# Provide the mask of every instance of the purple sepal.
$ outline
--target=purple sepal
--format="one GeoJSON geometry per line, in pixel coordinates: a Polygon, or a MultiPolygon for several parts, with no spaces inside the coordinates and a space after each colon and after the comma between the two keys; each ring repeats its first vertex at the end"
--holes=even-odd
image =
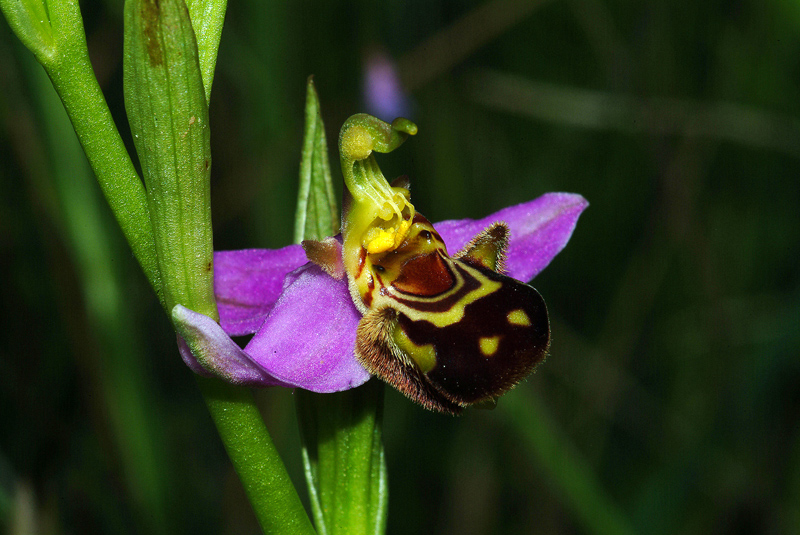
{"type": "Polygon", "coordinates": [[[203,375],[216,375],[234,384],[245,386],[274,386],[297,387],[316,392],[326,393],[350,389],[366,382],[371,375],[357,362],[354,354],[355,334],[360,315],[353,305],[346,283],[334,279],[312,264],[308,264],[286,275],[284,291],[263,322],[258,332],[243,350],[226,334],[222,327],[210,318],[179,305],[172,310],[173,322],[179,334],[179,347],[183,360],[194,371],[203,375]]]}
{"type": "Polygon", "coordinates": [[[285,288],[279,299],[257,333],[246,347],[245,352],[259,365],[277,377],[285,378],[306,389],[318,392],[333,392],[355,387],[367,381],[371,375],[358,363],[354,355],[356,331],[360,316],[353,303],[346,281],[337,281],[314,264],[307,264],[287,276],[285,288]]]}
{"type": "Polygon", "coordinates": [[[244,386],[296,386],[288,382],[281,381],[256,365],[248,355],[223,331],[222,327],[209,317],[191,310],[181,305],[176,305],[172,311],[173,323],[178,333],[178,343],[181,355],[185,363],[194,371],[204,376],[215,375],[233,384],[244,386]]]}
{"type": "Polygon", "coordinates": [[[512,277],[525,282],[529,281],[545,268],[564,247],[570,238],[581,213],[589,204],[581,195],[566,193],[548,193],[528,202],[505,208],[484,218],[477,220],[450,220],[433,224],[444,240],[450,254],[454,254],[460,250],[477,234],[495,222],[503,221],[510,227],[510,237],[505,266],[506,273],[512,277]]]}
{"type": "Polygon", "coordinates": [[[254,249],[214,252],[215,281],[214,285],[221,325],[226,332],[233,336],[237,336],[255,333],[261,325],[282,291],[284,279],[287,273],[306,263],[306,258],[301,245],[292,245],[276,250],[254,249]]]}

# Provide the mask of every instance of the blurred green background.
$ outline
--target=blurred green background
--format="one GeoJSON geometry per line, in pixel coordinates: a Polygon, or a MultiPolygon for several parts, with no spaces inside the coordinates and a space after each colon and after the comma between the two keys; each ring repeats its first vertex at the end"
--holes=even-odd
{"type": "MultiPolygon", "coordinates": [[[[493,411],[471,410],[458,419],[428,413],[390,391],[386,404],[385,433],[391,492],[388,532],[436,534],[545,533],[800,533],[800,79],[800,4],[793,0],[719,0],[699,2],[588,0],[517,1],[395,0],[371,2],[307,1],[234,1],[229,4],[211,103],[213,167],[212,186],[215,248],[278,247],[291,242],[306,76],[314,73],[330,141],[348,115],[366,110],[361,81],[369,58],[381,53],[395,60],[407,94],[407,114],[421,129],[402,149],[379,159],[386,176],[411,175],[415,206],[432,220],[479,216],[552,190],[582,193],[591,203],[566,250],[534,281],[550,308],[554,344],[547,362],[493,411]]],[[[178,356],[172,330],[115,225],[44,72],[2,22],[0,28],[0,307],[0,529],[10,533],[258,533],[258,528],[192,378],[178,356]]],[[[121,89],[122,2],[82,1],[93,64],[122,134],[129,140],[121,89]]],[[[304,491],[292,391],[271,390],[258,393],[265,419],[302,495],[304,491]]]]}

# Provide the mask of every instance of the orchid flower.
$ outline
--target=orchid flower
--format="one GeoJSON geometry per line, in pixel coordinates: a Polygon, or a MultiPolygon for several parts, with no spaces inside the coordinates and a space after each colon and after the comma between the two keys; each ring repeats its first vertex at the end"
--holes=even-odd
{"type": "MultiPolygon", "coordinates": [[[[254,249],[214,252],[215,291],[221,323],[177,304],[171,315],[179,333],[179,349],[186,364],[198,374],[216,375],[238,385],[296,387],[322,393],[346,390],[363,384],[375,373],[392,382],[364,356],[364,337],[359,330],[370,318],[375,275],[392,269],[392,257],[398,270],[411,264],[405,251],[422,233],[434,247],[422,256],[449,259],[446,251],[458,251],[463,264],[478,277],[485,271],[498,281],[497,270],[541,299],[533,288],[515,281],[530,281],[566,246],[581,213],[588,204],[579,194],[549,193],[531,201],[506,208],[483,218],[443,221],[432,226],[415,211],[404,180],[389,186],[374,161],[373,150],[387,152],[397,147],[408,134],[416,134],[416,126],[406,120],[396,120],[390,125],[368,116],[355,116],[343,126],[340,144],[346,187],[342,235],[275,250],[254,249]],[[230,337],[253,335],[243,349],[230,337]],[[500,237],[497,243],[485,237],[487,227],[500,237]],[[483,262],[487,256],[493,258],[487,271],[483,262]],[[481,254],[469,256],[477,247],[481,254]],[[369,278],[359,275],[370,270],[369,278]]],[[[387,345],[409,348],[413,367],[425,371],[436,363],[423,362],[427,354],[397,330],[395,321],[392,333],[381,338],[387,345]]],[[[430,403],[408,391],[416,388],[393,385],[428,408],[455,413],[469,403],[450,398],[434,400],[430,403]]],[[[543,357],[549,342],[549,325],[542,300],[546,337],[525,374],[543,357]]],[[[510,311],[508,322],[531,325],[522,309],[510,311]],[[511,312],[523,314],[518,320],[511,312]]],[[[424,295],[434,295],[427,270],[421,282],[424,295]]],[[[497,351],[497,339],[487,339],[484,358],[497,351]]],[[[373,294],[380,301],[392,291],[388,286],[373,294]]],[[[514,377],[499,393],[513,386],[521,377],[514,377]]],[[[449,264],[443,268],[448,274],[458,271],[449,264]]],[[[395,272],[392,284],[400,280],[395,272]]]]}

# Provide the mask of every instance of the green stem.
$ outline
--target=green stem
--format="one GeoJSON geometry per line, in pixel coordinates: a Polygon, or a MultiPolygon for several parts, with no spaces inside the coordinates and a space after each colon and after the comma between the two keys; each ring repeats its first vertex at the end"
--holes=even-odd
{"type": "Polygon", "coordinates": [[[153,235],[143,184],[135,170],[116,128],[87,58],[85,62],[73,57],[66,57],[54,67],[45,67],[64,105],[104,195],[136,258],[159,298],[163,302],[162,291],[153,235]],[[88,97],[86,93],[95,93],[88,97]]]}
{"type": "Polygon", "coordinates": [[[60,1],[47,3],[55,44],[50,54],[37,53],[37,58],[43,65],[62,101],[72,123],[82,147],[98,180],[104,195],[147,278],[163,303],[163,297],[153,234],[144,187],[123,144],[96,78],[89,59],[82,19],[77,2],[60,1]]]}
{"type": "Polygon", "coordinates": [[[217,379],[198,377],[197,381],[224,445],[265,534],[315,534],[314,530],[283,463],[264,424],[251,393],[248,389],[233,386],[217,379]]]}

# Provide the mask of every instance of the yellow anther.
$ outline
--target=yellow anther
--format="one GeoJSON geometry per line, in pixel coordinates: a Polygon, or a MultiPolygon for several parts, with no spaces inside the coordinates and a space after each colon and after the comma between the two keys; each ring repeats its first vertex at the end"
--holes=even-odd
{"type": "Polygon", "coordinates": [[[379,226],[372,226],[365,231],[362,240],[362,246],[371,254],[376,254],[386,252],[398,248],[403,242],[411,226],[411,221],[397,218],[400,221],[387,228],[379,226]]]}
{"type": "Polygon", "coordinates": [[[394,243],[394,248],[399,247],[403,242],[411,226],[411,221],[407,220],[402,220],[399,225],[396,231],[394,243]]]}
{"type": "Polygon", "coordinates": [[[365,237],[365,247],[368,253],[372,254],[376,254],[388,251],[394,248],[395,238],[395,229],[390,229],[372,228],[367,233],[365,237]]]}
{"type": "MultiPolygon", "coordinates": [[[[349,206],[343,217],[342,235],[343,239],[343,259],[346,271],[351,278],[356,278],[362,272],[363,250],[370,254],[379,254],[393,251],[404,243],[415,214],[414,206],[410,202],[407,188],[390,186],[383,175],[375,159],[375,152],[382,153],[390,152],[399,146],[407,136],[416,134],[416,126],[408,120],[400,119],[390,124],[365,114],[356,114],[343,125],[339,138],[340,158],[346,187],[350,195],[349,206]]],[[[359,292],[362,296],[369,290],[365,280],[356,280],[359,292]]]]}

